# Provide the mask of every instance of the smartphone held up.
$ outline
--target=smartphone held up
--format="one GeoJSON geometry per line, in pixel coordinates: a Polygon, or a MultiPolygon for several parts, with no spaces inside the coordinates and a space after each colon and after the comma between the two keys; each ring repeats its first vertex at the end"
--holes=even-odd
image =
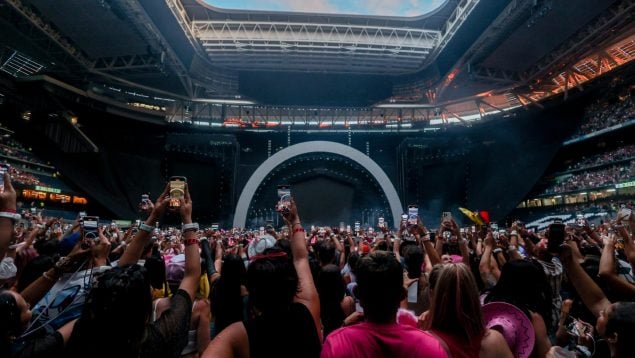
{"type": "Polygon", "coordinates": [[[4,174],[9,171],[10,167],[10,165],[8,164],[0,164],[0,192],[4,192],[5,183],[4,182],[4,174]]]}
{"type": "Polygon", "coordinates": [[[172,208],[176,208],[180,207],[180,199],[184,198],[185,190],[185,185],[187,181],[186,177],[182,176],[172,176],[169,180],[169,189],[170,201],[169,206],[172,208]]]}
{"type": "Polygon", "coordinates": [[[278,185],[277,190],[278,199],[277,210],[282,213],[288,213],[291,202],[291,189],[289,185],[278,185]]]}
{"type": "Polygon", "coordinates": [[[417,225],[419,217],[418,216],[418,206],[414,205],[409,205],[408,208],[407,226],[412,226],[417,225]]]}

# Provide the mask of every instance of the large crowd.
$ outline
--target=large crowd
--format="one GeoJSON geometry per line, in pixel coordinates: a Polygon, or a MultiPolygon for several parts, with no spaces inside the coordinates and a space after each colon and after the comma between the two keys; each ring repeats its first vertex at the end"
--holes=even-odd
{"type": "Polygon", "coordinates": [[[635,119],[635,101],[630,93],[620,96],[614,101],[599,101],[588,106],[585,113],[584,123],[580,127],[575,136],[576,137],[591,133],[620,124],[635,119]]]}
{"type": "Polygon", "coordinates": [[[1,160],[3,167],[8,168],[12,181],[25,185],[40,185],[42,184],[37,176],[24,169],[29,167],[38,171],[42,171],[41,167],[15,161],[14,158],[31,164],[44,165],[42,161],[38,159],[19,142],[9,135],[6,134],[0,137],[0,155],[7,156],[1,160]]]}
{"type": "Polygon", "coordinates": [[[609,151],[602,153],[597,154],[587,158],[583,157],[577,160],[572,164],[567,167],[567,170],[574,170],[602,165],[603,164],[612,163],[628,159],[635,157],[635,145],[627,145],[614,150],[609,151]]]}
{"type": "Polygon", "coordinates": [[[554,194],[582,190],[600,188],[630,180],[635,174],[635,160],[628,163],[620,165],[616,165],[598,170],[592,170],[574,174],[568,176],[564,179],[549,187],[543,192],[546,194],[554,194]]]}
{"type": "Polygon", "coordinates": [[[72,224],[30,213],[21,218],[16,215],[16,196],[8,175],[4,175],[5,189],[0,196],[0,355],[6,357],[492,357],[635,357],[635,278],[634,215],[625,206],[615,218],[593,228],[581,219],[572,226],[554,223],[544,232],[528,231],[520,221],[499,229],[484,212],[472,218],[476,224],[460,227],[450,215],[443,215],[437,230],[429,230],[410,216],[393,231],[385,225],[375,228],[309,228],[304,225],[293,201],[276,207],[287,225],[283,228],[264,227],[259,230],[204,228],[192,222],[192,199],[186,184],[183,198],[170,198],[168,188],[153,202],[143,202],[144,219],[125,230],[114,224],[89,226],[92,217],[80,216],[72,224]],[[182,225],[167,226],[168,218],[177,219],[182,225]]]}
{"type": "Polygon", "coordinates": [[[13,166],[7,168],[11,178],[14,182],[19,183],[25,185],[41,185],[40,180],[34,175],[28,172],[19,169],[13,166]]]}

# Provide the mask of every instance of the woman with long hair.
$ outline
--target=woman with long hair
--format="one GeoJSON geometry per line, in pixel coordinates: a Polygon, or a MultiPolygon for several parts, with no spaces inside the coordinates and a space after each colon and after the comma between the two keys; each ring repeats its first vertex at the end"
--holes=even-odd
{"type": "Polygon", "coordinates": [[[355,300],[350,296],[346,296],[346,289],[344,280],[341,275],[339,267],[333,264],[329,264],[322,268],[317,281],[317,288],[320,299],[320,315],[323,327],[323,333],[324,337],[336,329],[341,327],[345,319],[355,311],[355,300]]]}
{"type": "MultiPolygon", "coordinates": [[[[244,263],[240,256],[232,254],[228,254],[224,258],[218,279],[212,284],[212,288],[210,294],[211,310],[214,322],[212,335],[215,336],[231,324],[245,319],[247,292],[245,285],[246,275],[246,271],[244,263]]],[[[217,241],[217,245],[221,245],[217,241]]]]}
{"type": "Polygon", "coordinates": [[[499,332],[487,329],[484,324],[476,281],[468,266],[461,264],[448,263],[443,265],[438,274],[438,278],[435,285],[426,327],[428,329],[446,343],[449,351],[454,358],[491,357],[514,357],[505,339],[499,332]]]}
{"type": "Polygon", "coordinates": [[[249,292],[249,303],[251,311],[247,321],[233,323],[214,338],[203,355],[205,357],[318,357],[321,349],[320,308],[319,299],[310,269],[306,244],[306,234],[300,222],[295,204],[292,199],[290,205],[283,212],[283,216],[289,228],[291,247],[291,257],[284,251],[277,247],[269,248],[260,254],[252,257],[247,272],[247,288],[249,292]],[[277,344],[282,336],[286,344],[277,344]]]}
{"type": "Polygon", "coordinates": [[[179,199],[179,214],[184,225],[183,232],[185,247],[185,273],[178,288],[170,298],[170,307],[155,322],[151,322],[152,305],[151,284],[146,269],[136,264],[149,241],[156,222],[166,211],[170,200],[168,184],[154,206],[151,213],[119,260],[119,266],[103,273],[93,285],[80,317],[76,323],[66,349],[66,357],[170,357],[179,356],[188,342],[188,328],[191,320],[192,302],[198,289],[201,270],[199,250],[199,242],[196,237],[197,225],[192,223],[192,203],[186,183],[183,198],[179,199]]]}
{"type": "Polygon", "coordinates": [[[508,262],[502,267],[500,277],[498,281],[485,298],[484,303],[495,302],[505,302],[514,305],[522,311],[531,319],[531,312],[535,312],[541,315],[547,327],[551,327],[551,289],[547,278],[541,266],[532,261],[524,260],[513,260],[508,262]]]}

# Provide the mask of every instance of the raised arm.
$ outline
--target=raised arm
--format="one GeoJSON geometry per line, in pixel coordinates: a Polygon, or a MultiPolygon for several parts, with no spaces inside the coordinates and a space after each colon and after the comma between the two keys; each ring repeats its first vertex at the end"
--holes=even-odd
{"type": "Polygon", "coordinates": [[[71,252],[68,256],[60,258],[52,268],[43,273],[44,274],[20,292],[20,295],[24,298],[26,302],[33,306],[39,302],[54,285],[56,283],[63,273],[68,272],[76,267],[76,264],[89,259],[90,249],[82,249],[82,244],[80,239],[76,244],[71,252]]]}
{"type": "Polygon", "coordinates": [[[479,272],[483,281],[487,283],[492,286],[497,282],[499,276],[496,275],[496,271],[492,270],[492,253],[495,244],[492,233],[488,231],[485,238],[484,243],[483,255],[482,256],[479,265],[479,272]]]}
{"type": "MultiPolygon", "coordinates": [[[[185,268],[184,277],[180,284],[179,289],[186,291],[189,295],[193,302],[198,287],[201,274],[201,270],[199,248],[199,242],[197,236],[198,228],[186,228],[183,233],[185,246],[185,268]]],[[[184,197],[179,199],[180,203],[179,211],[183,225],[192,224],[192,202],[190,196],[188,184],[185,183],[184,197]]]]}
{"type": "Polygon", "coordinates": [[[571,254],[571,248],[568,246],[573,243],[569,243],[562,246],[562,250],[560,257],[567,272],[569,279],[580,296],[583,302],[586,306],[596,317],[600,317],[600,312],[605,309],[611,304],[600,288],[573,258],[571,254]]]}
{"type": "Polygon", "coordinates": [[[617,232],[622,238],[624,242],[624,248],[625,254],[631,266],[632,270],[635,270],[635,245],[631,236],[624,226],[619,226],[617,232]]]}
{"type": "Polygon", "coordinates": [[[337,235],[333,234],[330,234],[329,237],[330,239],[333,243],[336,249],[340,254],[339,255],[339,260],[338,265],[341,271],[342,268],[343,269],[346,263],[346,258],[344,246],[339,240],[337,235]]]}
{"type": "Polygon", "coordinates": [[[140,229],[131,241],[127,247],[119,261],[119,266],[123,266],[132,264],[136,264],[141,257],[145,246],[147,245],[150,239],[152,231],[156,222],[162,217],[169,203],[169,183],[165,188],[163,192],[156,201],[156,204],[153,205],[149,203],[152,208],[152,210],[145,222],[147,228],[146,230],[140,229]]]}
{"type": "Polygon", "coordinates": [[[610,235],[608,238],[604,239],[604,244],[601,257],[599,271],[599,276],[606,281],[610,288],[617,293],[619,293],[631,297],[635,296],[635,286],[618,275],[616,271],[615,248],[616,241],[614,235],[610,235]]]}
{"type": "Polygon", "coordinates": [[[288,211],[281,213],[289,228],[292,256],[293,254],[293,261],[298,277],[300,289],[295,298],[295,301],[303,304],[308,308],[313,317],[317,332],[321,339],[320,305],[317,290],[314,283],[309,264],[308,257],[308,251],[306,247],[306,234],[301,223],[294,200],[292,199],[289,206],[288,211]]]}

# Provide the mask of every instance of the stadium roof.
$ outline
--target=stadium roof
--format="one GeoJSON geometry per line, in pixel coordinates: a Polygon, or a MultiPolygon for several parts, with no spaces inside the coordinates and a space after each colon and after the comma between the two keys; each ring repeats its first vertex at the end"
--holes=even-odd
{"type": "Polygon", "coordinates": [[[142,96],[175,100],[186,108],[187,102],[202,100],[248,100],[259,104],[351,106],[410,106],[447,108],[465,100],[489,101],[495,108],[522,104],[531,105],[546,96],[581,89],[585,82],[631,60],[633,56],[635,0],[576,0],[576,5],[556,0],[445,0],[436,10],[414,17],[383,16],[221,9],[198,0],[67,0],[63,1],[31,0],[6,0],[0,4],[0,70],[15,77],[32,79],[43,74],[90,94],[98,87],[123,88],[142,96]]]}

